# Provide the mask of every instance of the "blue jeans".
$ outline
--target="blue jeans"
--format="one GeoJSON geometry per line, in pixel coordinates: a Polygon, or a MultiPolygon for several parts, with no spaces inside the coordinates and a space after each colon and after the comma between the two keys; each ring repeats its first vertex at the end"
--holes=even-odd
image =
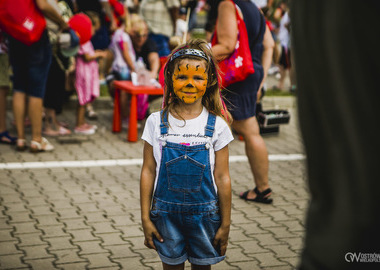
{"type": "Polygon", "coordinates": [[[189,205],[185,207],[179,204],[170,204],[155,198],[150,214],[150,218],[158,229],[164,240],[163,244],[154,237],[154,243],[158,251],[160,257],[163,262],[170,265],[177,265],[189,260],[191,264],[202,265],[208,265],[215,264],[223,260],[226,256],[220,256],[220,252],[219,247],[215,248],[212,244],[216,233],[221,223],[221,218],[217,201],[199,205],[189,205]]]}

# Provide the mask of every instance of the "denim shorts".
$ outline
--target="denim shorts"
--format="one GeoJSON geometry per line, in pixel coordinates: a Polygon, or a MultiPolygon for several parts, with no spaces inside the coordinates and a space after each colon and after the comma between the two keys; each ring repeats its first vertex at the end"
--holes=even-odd
{"type": "Polygon", "coordinates": [[[35,43],[29,46],[10,37],[9,55],[13,73],[13,87],[14,91],[23,92],[30,96],[43,98],[45,93],[47,79],[52,56],[51,46],[48,37],[46,30],[42,35],[41,39],[35,43]]]}
{"type": "Polygon", "coordinates": [[[154,243],[162,262],[169,265],[177,265],[189,260],[190,263],[198,265],[210,265],[215,264],[223,260],[226,256],[221,256],[219,248],[214,248],[212,243],[216,233],[221,224],[221,218],[217,202],[206,203],[199,205],[188,205],[168,203],[155,198],[153,204],[150,214],[150,218],[165,241],[161,243],[155,238],[154,243]]]}

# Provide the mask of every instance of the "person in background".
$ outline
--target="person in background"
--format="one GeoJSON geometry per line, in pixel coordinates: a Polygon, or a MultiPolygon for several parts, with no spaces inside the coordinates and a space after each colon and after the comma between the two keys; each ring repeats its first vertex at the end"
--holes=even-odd
{"type": "MultiPolygon", "coordinates": [[[[98,97],[100,92],[99,77],[99,71],[97,59],[106,57],[106,52],[102,50],[95,50],[90,40],[81,45],[76,58],[76,74],[75,87],[77,92],[79,105],[78,103],[76,125],[74,131],[77,134],[90,135],[95,133],[96,129],[96,125],[91,125],[85,122],[85,113],[86,109],[85,105],[93,101],[98,97]]],[[[92,35],[100,26],[99,18],[95,12],[88,11],[86,14],[91,20],[92,26],[92,35]]]]}
{"type": "MultiPolygon", "coordinates": [[[[42,137],[42,122],[43,98],[45,94],[46,82],[51,61],[52,53],[47,31],[45,31],[42,35],[39,41],[29,46],[13,38],[9,37],[9,51],[10,61],[13,72],[13,108],[18,138],[16,145],[16,150],[23,151],[27,148],[24,126],[24,121],[26,109],[26,100],[28,96],[28,105],[29,117],[31,122],[32,132],[32,138],[30,144],[30,151],[34,153],[47,151],[51,151],[55,148],[46,138],[42,137]]],[[[35,0],[36,6],[40,9],[44,16],[50,19],[56,23],[61,31],[70,29],[67,24],[56,10],[45,0],[35,0]]]]}
{"type": "Polygon", "coordinates": [[[317,0],[292,0],[290,6],[292,22],[292,43],[297,71],[297,103],[299,121],[307,158],[307,182],[311,197],[309,202],[306,219],[306,228],[301,259],[297,269],[304,270],[327,269],[366,270],[379,268],[380,219],[379,215],[380,205],[379,135],[375,127],[379,122],[378,112],[380,95],[379,82],[380,59],[378,37],[380,33],[378,25],[380,6],[378,1],[366,1],[358,3],[354,0],[321,1],[317,0]]]}
{"type": "Polygon", "coordinates": [[[261,12],[255,4],[248,0],[225,0],[220,3],[218,9],[218,15],[216,27],[218,43],[212,46],[213,53],[217,60],[221,60],[229,56],[235,48],[237,40],[238,31],[235,5],[239,6],[240,14],[245,21],[248,36],[248,40],[255,72],[251,74],[244,80],[229,85],[227,91],[223,91],[227,106],[233,118],[232,128],[243,137],[245,143],[246,153],[254,179],[255,185],[253,189],[240,193],[239,197],[245,200],[268,204],[272,203],[273,199],[271,197],[272,191],[269,185],[268,172],[269,168],[268,153],[265,143],[259,132],[259,126],[256,117],[256,112],[257,92],[261,89],[266,77],[266,75],[272,61],[272,57],[274,42],[269,29],[261,12]]]}
{"type": "Polygon", "coordinates": [[[218,7],[219,3],[223,0],[206,0],[206,3],[204,8],[207,12],[207,17],[205,27],[206,36],[206,40],[209,42],[211,42],[212,35],[215,29],[216,20],[218,15],[218,7]]]}
{"type": "Polygon", "coordinates": [[[10,66],[9,64],[8,49],[5,36],[0,28],[0,143],[10,144],[12,145],[16,143],[18,137],[11,136],[7,129],[6,121],[7,101],[7,97],[10,87],[10,77],[9,70],[10,66]]]}
{"type": "MultiPolygon", "coordinates": [[[[131,14],[131,16],[126,19],[121,27],[113,34],[109,48],[113,54],[113,60],[111,68],[111,75],[107,76],[109,83],[109,88],[111,96],[114,96],[114,91],[113,80],[126,80],[130,81],[132,72],[135,72],[136,68],[136,55],[133,47],[131,38],[129,34],[131,27],[132,21],[138,20],[139,16],[135,14],[131,14]]],[[[127,116],[128,100],[128,94],[122,90],[120,93],[120,105],[122,120],[123,125],[126,125],[128,120],[127,116]]]]}
{"type": "MultiPolygon", "coordinates": [[[[59,43],[60,33],[58,28],[54,22],[47,20],[47,25],[49,38],[53,48],[53,55],[46,86],[46,90],[43,103],[45,115],[44,120],[43,134],[46,136],[53,136],[70,135],[71,131],[65,127],[62,123],[59,122],[56,116],[62,112],[64,102],[67,95],[67,92],[65,88],[66,74],[66,70],[74,69],[74,56],[67,57],[62,54],[59,43]]],[[[63,19],[67,22],[73,14],[69,3],[72,1],[63,1],[49,0],[51,4],[61,15],[63,19]]],[[[74,38],[71,32],[70,39],[74,38]]],[[[76,53],[74,49],[72,53],[76,53]]],[[[76,37],[78,41],[79,42],[78,36],[76,37]]]]}
{"type": "Polygon", "coordinates": [[[178,17],[178,10],[180,6],[179,0],[142,0],[140,7],[140,14],[147,23],[150,31],[149,37],[153,39],[156,43],[158,47],[159,57],[167,56],[170,52],[168,44],[169,39],[175,32],[175,24],[178,17]]]}
{"type": "MultiPolygon", "coordinates": [[[[156,83],[158,78],[158,73],[161,67],[161,64],[156,43],[149,37],[148,32],[148,27],[145,21],[140,17],[140,19],[136,20],[132,20],[132,25],[130,33],[133,45],[136,55],[136,59],[142,59],[144,64],[146,68],[150,74],[151,82],[156,83]]],[[[145,119],[149,110],[149,103],[155,99],[160,97],[156,95],[138,95],[138,120],[142,120],[145,119]]]]}
{"type": "Polygon", "coordinates": [[[190,35],[189,36],[188,29],[188,22],[186,21],[187,13],[186,9],[185,7],[181,7],[179,10],[179,15],[176,21],[176,30],[174,35],[183,38],[186,33],[186,37],[185,40],[187,41],[190,35]]]}
{"type": "Polygon", "coordinates": [[[130,35],[132,42],[136,55],[136,59],[141,57],[146,67],[150,72],[150,77],[153,79],[157,79],[159,68],[160,70],[160,62],[157,45],[156,45],[155,41],[149,38],[149,32],[148,27],[145,21],[140,17],[132,20],[131,26],[130,35]]]}

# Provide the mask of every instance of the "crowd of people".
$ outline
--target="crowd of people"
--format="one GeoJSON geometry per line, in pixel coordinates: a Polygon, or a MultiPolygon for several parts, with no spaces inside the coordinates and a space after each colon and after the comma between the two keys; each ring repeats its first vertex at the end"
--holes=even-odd
{"type": "MultiPolygon", "coordinates": [[[[39,41],[29,46],[12,37],[11,33],[2,34],[0,54],[9,55],[9,62],[13,72],[13,109],[18,137],[11,136],[6,130],[5,123],[0,121],[1,142],[15,144],[18,152],[28,148],[35,153],[54,150],[54,146],[44,136],[62,136],[72,134],[68,126],[57,119],[66,97],[74,90],[78,98],[78,105],[73,133],[88,135],[94,134],[98,126],[87,123],[86,118],[97,118],[92,104],[100,94],[100,84],[106,85],[112,97],[114,93],[113,80],[132,80],[142,69],[149,74],[149,83],[162,85],[165,90],[162,113],[154,113],[147,119],[142,138],[145,142],[141,186],[142,217],[146,245],[157,250],[164,264],[164,269],[180,269],[188,258],[195,269],[204,269],[224,259],[227,246],[230,222],[231,202],[231,186],[228,168],[228,145],[233,139],[231,129],[243,137],[255,187],[240,194],[241,199],[267,204],[272,203],[268,174],[268,153],[256,119],[257,101],[270,67],[273,63],[274,32],[260,8],[249,0],[227,0],[204,3],[201,7],[209,13],[205,31],[216,35],[218,43],[210,45],[209,34],[203,39],[191,39],[191,32],[196,24],[196,12],[200,7],[198,1],[160,0],[125,1],[107,0],[35,0],[36,5],[50,23],[39,41]],[[217,62],[232,54],[236,47],[238,34],[237,13],[244,20],[248,36],[248,43],[255,72],[241,81],[229,85],[227,90],[221,91],[217,62]],[[204,213],[211,213],[216,221],[211,228],[207,222],[200,222],[193,235],[184,235],[178,232],[180,225],[177,214],[161,223],[151,216],[159,214],[177,204],[175,211],[181,211],[189,206],[189,201],[194,213],[192,217],[204,221],[204,213]],[[164,232],[163,227],[171,225],[180,236],[177,244],[163,241],[172,237],[172,232],[164,232]],[[70,49],[60,47],[59,33],[67,33],[71,41],[70,49]],[[24,126],[26,119],[30,120],[32,128],[32,141],[27,145],[24,126]],[[183,177],[189,180],[195,176],[204,179],[198,183],[183,183],[183,177]],[[166,170],[161,169],[161,159],[167,163],[166,170]],[[79,26],[70,20],[74,17],[80,20],[79,26]],[[89,30],[85,36],[83,32],[87,25],[89,30]],[[203,237],[198,233],[203,231],[208,231],[203,237]],[[196,136],[205,130],[205,136],[196,136]],[[174,252],[174,246],[183,247],[174,252]],[[189,237],[199,240],[189,242],[189,237]],[[165,178],[171,178],[168,185],[165,178]],[[183,202],[183,192],[187,199],[183,202]]],[[[147,95],[138,97],[140,120],[146,118],[150,99],[147,95]]],[[[127,125],[128,94],[121,93],[121,113],[123,121],[127,125]]],[[[9,88],[1,87],[1,96],[5,99],[9,88]]],[[[284,47],[285,59],[286,63],[290,51],[284,47]]],[[[0,59],[8,67],[6,56],[0,59]]],[[[287,28],[285,20],[279,27],[287,28]]]]}

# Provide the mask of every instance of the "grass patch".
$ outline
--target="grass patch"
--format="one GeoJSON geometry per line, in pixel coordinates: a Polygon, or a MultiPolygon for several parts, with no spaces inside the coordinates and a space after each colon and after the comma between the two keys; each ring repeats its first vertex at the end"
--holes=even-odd
{"type": "Polygon", "coordinates": [[[290,91],[286,91],[275,89],[267,89],[265,92],[265,96],[296,96],[296,94],[294,93],[288,92],[290,91]]]}
{"type": "Polygon", "coordinates": [[[100,87],[100,96],[103,97],[109,97],[110,95],[108,90],[108,86],[105,84],[101,84],[100,87]]]}

